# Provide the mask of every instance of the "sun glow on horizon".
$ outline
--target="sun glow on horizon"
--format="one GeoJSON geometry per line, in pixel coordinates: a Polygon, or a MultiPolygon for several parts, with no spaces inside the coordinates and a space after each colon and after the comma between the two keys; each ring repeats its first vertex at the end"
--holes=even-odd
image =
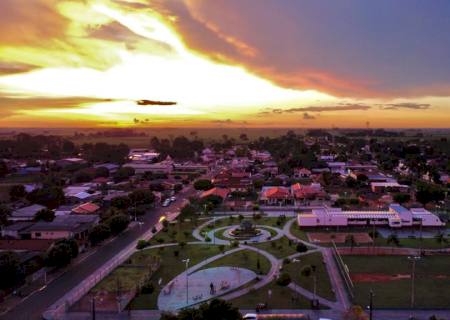
{"type": "MultiPolygon", "coordinates": [[[[114,100],[110,102],[87,104],[76,108],[42,109],[25,111],[24,114],[39,116],[66,113],[70,118],[81,114],[130,123],[136,115],[184,115],[209,114],[218,117],[229,117],[235,114],[248,113],[260,107],[278,103],[289,104],[320,99],[332,99],[327,95],[312,90],[304,91],[292,90],[279,87],[267,80],[256,76],[239,66],[233,66],[215,62],[192,52],[186,48],[179,36],[154,12],[137,13],[120,11],[117,7],[107,6],[107,2],[94,3],[83,10],[88,10],[89,16],[102,15],[97,21],[117,22],[139,37],[141,42],[146,40],[149,51],[112,47],[119,61],[105,70],[83,67],[47,67],[29,72],[0,77],[0,90],[9,95],[17,95],[59,97],[84,97],[114,100]],[[131,100],[148,99],[162,101],[177,101],[177,106],[142,107],[132,103],[131,100]],[[161,46],[167,51],[161,55],[161,46]]],[[[61,4],[60,9],[65,12],[65,7],[61,4]]]]}

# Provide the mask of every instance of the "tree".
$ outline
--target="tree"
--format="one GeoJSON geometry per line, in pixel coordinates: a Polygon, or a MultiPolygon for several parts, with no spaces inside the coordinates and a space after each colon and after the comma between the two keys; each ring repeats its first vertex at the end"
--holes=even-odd
{"type": "Polygon", "coordinates": [[[123,210],[129,208],[131,205],[131,201],[129,197],[127,196],[119,196],[111,199],[111,206],[115,208],[123,210]]]}
{"type": "Polygon", "coordinates": [[[93,227],[89,234],[89,240],[92,245],[95,245],[102,241],[106,239],[111,235],[111,231],[108,225],[102,223],[93,227]]]}
{"type": "Polygon", "coordinates": [[[403,204],[409,201],[410,201],[411,197],[410,194],[406,193],[398,193],[394,194],[393,198],[396,203],[403,204]]]}
{"type": "Polygon", "coordinates": [[[9,173],[9,169],[6,163],[4,162],[6,161],[0,161],[0,177],[4,177],[5,175],[9,173]]]}
{"type": "Polygon", "coordinates": [[[439,233],[435,235],[435,239],[437,243],[439,243],[441,246],[449,241],[447,239],[445,236],[442,232],[439,232],[439,233]]]}
{"type": "Polygon", "coordinates": [[[280,274],[280,275],[276,281],[277,284],[281,286],[286,286],[290,284],[291,282],[291,278],[289,274],[290,273],[284,272],[280,274]]]}
{"type": "Polygon", "coordinates": [[[304,243],[300,242],[296,245],[296,251],[301,253],[309,251],[308,250],[308,248],[304,243]]]}
{"type": "Polygon", "coordinates": [[[425,206],[428,203],[434,201],[440,201],[444,199],[445,198],[445,194],[442,188],[439,186],[432,184],[421,182],[417,184],[416,199],[425,206]]]}
{"type": "Polygon", "coordinates": [[[200,319],[209,320],[238,320],[242,319],[241,315],[238,308],[232,306],[232,304],[223,300],[219,299],[213,299],[208,303],[202,304],[199,308],[200,315],[200,319]]]}
{"type": "Polygon", "coordinates": [[[195,180],[193,187],[197,190],[208,190],[213,188],[214,187],[211,181],[207,179],[200,179],[196,181],[195,180]]]}
{"type": "Polygon", "coordinates": [[[73,255],[73,250],[70,245],[70,244],[63,242],[59,243],[56,243],[48,250],[47,255],[45,260],[46,264],[46,265],[59,268],[59,267],[63,267],[67,265],[71,262],[73,255]]]}
{"type": "Polygon", "coordinates": [[[1,204],[0,205],[0,226],[6,225],[8,223],[8,219],[11,213],[11,209],[5,205],[1,204]]]}
{"type": "Polygon", "coordinates": [[[350,244],[351,248],[351,250],[352,250],[356,243],[355,238],[353,234],[350,234],[345,237],[345,242],[346,244],[350,244]]]}
{"type": "Polygon", "coordinates": [[[113,177],[115,182],[119,182],[124,181],[128,179],[135,174],[135,172],[134,168],[128,167],[123,167],[116,171],[113,177]]]}
{"type": "Polygon", "coordinates": [[[144,189],[139,189],[131,192],[128,196],[131,201],[134,205],[148,205],[153,203],[155,198],[155,197],[152,191],[144,189]]]}
{"type": "Polygon", "coordinates": [[[387,239],[387,244],[391,244],[392,243],[396,245],[394,246],[399,246],[400,244],[400,242],[398,236],[395,234],[391,234],[387,239]]]}
{"type": "Polygon", "coordinates": [[[37,212],[35,218],[36,221],[43,221],[50,222],[54,220],[55,216],[55,215],[54,211],[47,208],[44,208],[37,212]]]}
{"type": "Polygon", "coordinates": [[[75,258],[78,256],[79,252],[79,247],[77,241],[74,239],[61,239],[57,241],[56,240],[55,244],[64,244],[68,245],[71,251],[71,258],[75,258]]]}
{"type": "Polygon", "coordinates": [[[367,315],[364,311],[364,309],[360,306],[353,306],[348,309],[348,310],[344,312],[343,319],[348,320],[366,320],[368,319],[367,315]]]}
{"type": "Polygon", "coordinates": [[[10,198],[13,201],[20,199],[24,197],[25,197],[26,193],[25,187],[22,185],[13,185],[10,190],[9,192],[10,198]]]}
{"type": "Polygon", "coordinates": [[[302,276],[307,277],[309,277],[311,275],[312,271],[312,267],[310,265],[307,265],[303,266],[300,272],[302,276]]]}
{"type": "Polygon", "coordinates": [[[195,207],[189,204],[187,204],[181,209],[180,214],[180,215],[183,219],[196,215],[196,211],[195,207]]]}
{"type": "Polygon", "coordinates": [[[160,317],[160,320],[177,320],[180,318],[177,315],[170,313],[163,312],[160,317]]]}
{"type": "Polygon", "coordinates": [[[27,195],[27,199],[31,202],[43,205],[49,208],[55,208],[59,206],[65,202],[65,197],[63,189],[59,186],[51,185],[38,189],[34,190],[27,195]]]}
{"type": "Polygon", "coordinates": [[[0,289],[7,289],[17,284],[17,282],[21,279],[22,275],[20,268],[20,261],[19,257],[16,253],[7,251],[0,253],[0,272],[2,279],[0,282],[0,289]]]}
{"type": "Polygon", "coordinates": [[[97,167],[94,174],[96,178],[101,177],[108,177],[110,173],[108,168],[101,166],[102,167],[97,167]]]}
{"type": "Polygon", "coordinates": [[[107,220],[107,222],[112,234],[115,235],[119,234],[127,228],[130,221],[128,216],[127,216],[123,214],[119,214],[113,216],[107,220]]]}

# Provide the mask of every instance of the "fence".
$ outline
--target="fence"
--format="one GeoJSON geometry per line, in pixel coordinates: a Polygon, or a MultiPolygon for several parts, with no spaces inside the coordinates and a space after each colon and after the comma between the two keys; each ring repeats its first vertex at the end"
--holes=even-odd
{"type": "MultiPolygon", "coordinates": [[[[110,260],[97,270],[90,276],[85,279],[77,286],[71,290],[56,302],[48,309],[43,313],[43,318],[47,320],[54,320],[63,319],[66,312],[69,308],[85,295],[98,283],[120,265],[124,263],[131,255],[134,251],[138,240],[134,241],[124,249],[117,256],[110,260]]],[[[150,238],[153,234],[151,230],[142,236],[142,238],[150,238]]],[[[158,232],[163,228],[160,222],[155,226],[158,232]]],[[[176,218],[176,216],[172,216],[167,220],[172,220],[176,218]]]]}
{"type": "Polygon", "coordinates": [[[350,277],[349,271],[347,266],[344,262],[341,256],[338,251],[334,241],[332,241],[332,249],[334,258],[338,267],[340,273],[343,279],[348,292],[351,299],[352,301],[354,298],[354,286],[352,281],[350,277]]]}

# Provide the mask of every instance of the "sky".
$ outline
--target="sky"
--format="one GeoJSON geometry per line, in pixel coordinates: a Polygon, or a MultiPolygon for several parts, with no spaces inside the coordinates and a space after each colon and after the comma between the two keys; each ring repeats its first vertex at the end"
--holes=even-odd
{"type": "Polygon", "coordinates": [[[217,128],[240,127],[323,127],[450,128],[450,1],[446,0],[339,0],[72,0],[0,0],[0,127],[208,127],[217,128]]]}

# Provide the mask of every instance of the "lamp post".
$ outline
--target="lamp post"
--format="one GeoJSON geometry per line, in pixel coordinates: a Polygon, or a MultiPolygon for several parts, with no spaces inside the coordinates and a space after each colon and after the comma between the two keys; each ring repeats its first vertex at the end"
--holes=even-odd
{"type": "Polygon", "coordinates": [[[411,280],[411,308],[414,308],[415,292],[415,273],[416,261],[420,260],[420,256],[410,256],[407,258],[411,261],[412,261],[411,280]]]}
{"type": "Polygon", "coordinates": [[[371,289],[369,294],[370,294],[369,311],[369,320],[372,320],[373,318],[373,298],[374,294],[372,289],[371,289]]]}
{"type": "Polygon", "coordinates": [[[92,297],[92,302],[91,300],[92,306],[92,320],[95,320],[96,318],[95,302],[95,297],[96,296],[92,297]]]}
{"type": "Polygon", "coordinates": [[[188,272],[187,272],[190,260],[191,259],[184,259],[186,260],[182,260],[182,262],[185,262],[185,266],[186,266],[185,270],[186,276],[186,308],[188,305],[188,298],[189,294],[188,285],[189,285],[188,280],[188,272]]]}

